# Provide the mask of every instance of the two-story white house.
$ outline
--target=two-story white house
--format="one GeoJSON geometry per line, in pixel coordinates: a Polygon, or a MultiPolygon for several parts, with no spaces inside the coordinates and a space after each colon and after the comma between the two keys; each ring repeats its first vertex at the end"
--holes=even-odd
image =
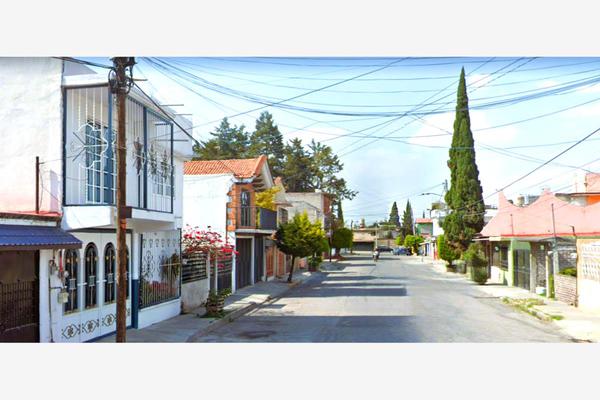
{"type": "MultiPolygon", "coordinates": [[[[40,313],[40,341],[81,342],[104,336],[116,331],[116,160],[115,145],[117,126],[116,98],[109,90],[107,74],[98,74],[85,66],[53,58],[2,58],[0,64],[0,133],[5,145],[0,148],[0,176],[5,190],[0,197],[0,211],[11,212],[32,211],[37,200],[40,212],[52,212],[61,216],[60,227],[82,242],[81,249],[56,250],[51,261],[58,267],[50,269],[48,263],[40,263],[41,276],[50,278],[38,283],[48,302],[48,312],[40,313]],[[38,196],[36,201],[35,156],[40,160],[38,196]]],[[[136,328],[141,328],[179,314],[181,285],[180,244],[182,219],[183,163],[192,157],[192,144],[186,133],[173,123],[173,119],[185,129],[192,124],[166,107],[158,108],[140,91],[134,87],[126,99],[126,146],[127,152],[126,203],[131,210],[127,223],[128,280],[127,285],[127,325],[136,328]]]]}

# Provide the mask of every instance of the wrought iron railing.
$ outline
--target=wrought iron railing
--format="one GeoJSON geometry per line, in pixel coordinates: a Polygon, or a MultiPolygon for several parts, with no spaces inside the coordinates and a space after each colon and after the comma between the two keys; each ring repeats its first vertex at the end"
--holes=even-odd
{"type": "Polygon", "coordinates": [[[237,228],[273,230],[277,230],[277,212],[260,207],[244,206],[238,207],[237,218],[237,228]]]}
{"type": "Polygon", "coordinates": [[[159,270],[160,279],[149,279],[149,276],[141,275],[140,290],[140,308],[144,308],[178,298],[180,295],[180,281],[181,263],[178,256],[175,254],[171,257],[166,257],[162,258],[158,266],[159,270]]]}

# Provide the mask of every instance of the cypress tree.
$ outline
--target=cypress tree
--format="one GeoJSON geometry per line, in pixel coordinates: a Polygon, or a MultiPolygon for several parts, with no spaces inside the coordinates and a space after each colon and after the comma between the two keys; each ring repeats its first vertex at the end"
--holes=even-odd
{"type": "Polygon", "coordinates": [[[400,221],[399,214],[396,201],[394,202],[392,206],[389,218],[389,224],[393,224],[394,226],[399,227],[400,225],[400,221]]]}
{"type": "Polygon", "coordinates": [[[482,230],[484,223],[484,217],[485,207],[483,202],[482,189],[479,179],[479,174],[475,156],[474,141],[471,130],[464,67],[461,72],[457,93],[457,101],[452,143],[449,153],[448,165],[451,175],[450,187],[445,197],[446,202],[450,210],[449,215],[444,219],[443,226],[447,242],[461,254],[465,251],[474,235],[482,230]]]}
{"type": "Polygon", "coordinates": [[[408,236],[409,235],[413,235],[413,214],[411,205],[409,199],[407,202],[406,208],[403,214],[402,223],[402,228],[401,230],[404,237],[408,236]]]}

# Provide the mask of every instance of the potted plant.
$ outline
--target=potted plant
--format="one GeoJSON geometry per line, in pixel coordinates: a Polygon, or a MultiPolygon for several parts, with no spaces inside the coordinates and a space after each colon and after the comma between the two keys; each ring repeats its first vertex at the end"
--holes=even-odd
{"type": "Polygon", "coordinates": [[[205,304],[206,310],[206,315],[210,317],[217,317],[221,315],[224,307],[224,303],[225,297],[213,290],[209,294],[205,304]]]}

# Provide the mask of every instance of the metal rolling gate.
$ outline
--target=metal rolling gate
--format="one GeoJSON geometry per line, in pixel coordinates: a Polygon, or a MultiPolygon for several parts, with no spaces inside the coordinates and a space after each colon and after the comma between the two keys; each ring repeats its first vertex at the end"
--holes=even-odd
{"type": "Polygon", "coordinates": [[[236,239],[236,249],[238,253],[236,257],[236,289],[242,288],[251,284],[252,246],[252,239],[249,238],[245,239],[236,239]]]}

